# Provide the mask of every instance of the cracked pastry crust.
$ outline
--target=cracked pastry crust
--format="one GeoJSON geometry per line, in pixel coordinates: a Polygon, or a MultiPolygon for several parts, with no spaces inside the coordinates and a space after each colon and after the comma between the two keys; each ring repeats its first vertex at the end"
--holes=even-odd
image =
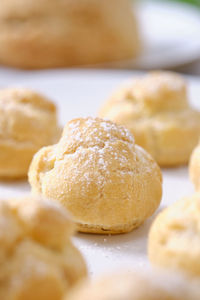
{"type": "Polygon", "coordinates": [[[190,107],[188,100],[186,84],[183,78],[177,74],[169,72],[152,72],[132,81],[125,86],[117,90],[107,101],[99,112],[99,116],[105,118],[109,119],[119,124],[126,126],[134,135],[136,143],[148,151],[161,166],[172,166],[184,164],[188,162],[191,152],[198,142],[200,131],[200,113],[190,107]]]}
{"type": "Polygon", "coordinates": [[[42,0],[38,1],[32,0],[1,0],[0,21],[0,63],[21,68],[44,68],[61,67],[74,65],[103,63],[109,61],[121,60],[137,56],[140,51],[140,42],[136,19],[133,13],[132,5],[129,0],[57,0],[42,0]]]}
{"type": "Polygon", "coordinates": [[[27,174],[29,166],[33,156],[41,147],[54,143],[58,137],[59,129],[57,122],[56,109],[55,105],[51,102],[35,92],[27,89],[11,88],[9,89],[4,89],[0,90],[0,177],[5,179],[8,178],[14,178],[25,177],[27,174]]]}
{"type": "Polygon", "coordinates": [[[71,237],[74,230],[74,225],[66,213],[60,205],[51,201],[37,197],[33,197],[27,196],[26,198],[16,199],[0,200],[0,262],[1,266],[0,271],[0,300],[42,300],[46,299],[51,300],[62,300],[63,295],[68,293],[71,288],[75,284],[86,275],[86,267],[83,259],[81,255],[71,242],[71,237]]]}
{"type": "Polygon", "coordinates": [[[197,193],[192,196],[182,199],[160,213],[152,225],[149,236],[148,252],[150,261],[156,265],[177,270],[183,271],[193,276],[200,276],[200,217],[199,219],[200,211],[200,194],[197,193]]]}
{"type": "Polygon", "coordinates": [[[96,118],[81,118],[70,121],[65,127],[61,138],[57,145],[42,148],[34,157],[29,170],[29,181],[31,185],[33,193],[42,194],[63,204],[70,212],[78,225],[79,231],[106,234],[127,232],[139,226],[147,218],[152,215],[159,205],[162,193],[162,178],[160,170],[158,166],[148,153],[138,146],[134,144],[134,139],[128,130],[111,122],[96,118]]]}
{"type": "Polygon", "coordinates": [[[89,281],[85,281],[73,288],[65,299],[66,300],[137,300],[200,300],[200,281],[190,279],[178,273],[170,273],[159,270],[147,270],[143,273],[137,269],[137,272],[120,272],[113,274],[108,274],[94,280],[89,281]]]}

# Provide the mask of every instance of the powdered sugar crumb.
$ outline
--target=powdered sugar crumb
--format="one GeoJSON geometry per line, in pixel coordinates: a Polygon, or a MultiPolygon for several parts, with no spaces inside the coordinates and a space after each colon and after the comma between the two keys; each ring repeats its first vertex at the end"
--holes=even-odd
{"type": "MultiPolygon", "coordinates": [[[[126,182],[125,177],[134,175],[135,166],[130,164],[130,161],[136,161],[134,146],[134,138],[128,130],[122,126],[119,126],[109,121],[101,119],[86,118],[73,121],[69,124],[63,137],[63,145],[67,147],[67,143],[70,143],[71,147],[75,146],[71,153],[66,151],[66,157],[73,166],[73,170],[71,173],[70,181],[80,183],[80,193],[84,195],[89,185],[93,184],[97,186],[99,190],[99,194],[101,194],[104,185],[110,181],[111,183],[111,177],[114,172],[118,177],[122,184],[126,182]],[[118,141],[122,143],[118,145],[118,141]]],[[[55,165],[60,163],[63,158],[55,162],[55,165]]]]}
{"type": "Polygon", "coordinates": [[[183,79],[180,76],[165,72],[160,72],[158,73],[148,74],[147,76],[143,77],[137,81],[135,81],[136,88],[137,88],[137,84],[139,84],[139,86],[143,87],[144,90],[148,90],[151,93],[156,94],[160,91],[159,90],[164,88],[175,92],[179,92],[181,90],[185,87],[185,83],[183,79]]]}
{"type": "Polygon", "coordinates": [[[115,125],[117,124],[101,119],[86,118],[88,119],[83,119],[81,120],[85,120],[85,126],[81,126],[81,124],[80,120],[74,120],[76,121],[70,123],[68,127],[69,127],[70,135],[74,140],[77,140],[82,141],[82,136],[84,136],[84,140],[86,141],[90,141],[92,139],[98,141],[105,136],[108,138],[112,139],[116,139],[116,135],[118,134],[120,140],[120,136],[126,140],[123,140],[129,143],[134,143],[134,139],[131,133],[124,127],[120,125],[115,125]]]}

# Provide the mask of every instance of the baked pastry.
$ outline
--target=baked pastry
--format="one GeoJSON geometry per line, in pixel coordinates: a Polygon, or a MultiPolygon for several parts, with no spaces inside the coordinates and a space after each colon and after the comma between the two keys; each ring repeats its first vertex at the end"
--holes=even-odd
{"type": "Polygon", "coordinates": [[[74,227],[66,212],[58,204],[50,202],[49,200],[27,196],[28,197],[22,199],[0,200],[0,276],[1,283],[0,288],[0,300],[42,300],[46,299],[51,300],[62,300],[63,295],[68,293],[71,287],[86,275],[86,267],[83,259],[81,255],[71,242],[71,236],[74,230],[74,227]]]}
{"type": "Polygon", "coordinates": [[[57,145],[42,148],[34,157],[29,170],[29,181],[31,185],[33,193],[40,194],[40,193],[61,203],[69,210],[77,223],[79,231],[107,234],[111,234],[127,232],[139,226],[147,218],[152,215],[159,205],[162,193],[162,179],[160,170],[158,166],[148,153],[134,143],[134,139],[128,130],[111,122],[96,118],[82,118],[75,119],[66,124],[61,138],[57,145]]]}
{"type": "Polygon", "coordinates": [[[193,276],[200,276],[200,217],[199,219],[200,211],[200,194],[196,194],[192,196],[182,199],[160,213],[154,222],[150,231],[149,238],[149,244],[148,248],[149,258],[153,264],[168,268],[179,269],[193,276]]]}
{"type": "Polygon", "coordinates": [[[0,34],[0,63],[11,66],[23,68],[40,68],[61,67],[75,65],[100,63],[110,61],[121,60],[134,57],[140,52],[140,43],[136,19],[133,13],[132,5],[129,0],[42,0],[38,1],[32,0],[1,0],[0,21],[1,25],[0,34]]]}
{"type": "Polygon", "coordinates": [[[58,138],[59,128],[57,123],[56,108],[54,104],[35,92],[27,89],[2,89],[0,92],[0,178],[14,178],[23,177],[27,175],[28,168],[33,156],[42,146],[54,143],[58,138]]]}
{"type": "Polygon", "coordinates": [[[184,164],[188,162],[190,154],[197,143],[200,133],[200,112],[190,107],[188,100],[186,84],[184,78],[177,74],[169,72],[152,72],[132,81],[125,86],[116,91],[104,105],[99,114],[102,117],[110,119],[119,124],[126,126],[134,135],[136,143],[141,146],[149,152],[161,166],[172,166],[184,164]]]}
{"type": "Polygon", "coordinates": [[[150,271],[143,273],[139,271],[132,273],[121,273],[103,276],[99,279],[95,280],[92,282],[85,282],[80,285],[75,287],[65,299],[66,300],[137,300],[200,300],[200,280],[192,280],[181,275],[180,274],[166,273],[159,271],[150,271]]]}
{"type": "Polygon", "coordinates": [[[200,144],[193,150],[190,161],[189,168],[190,177],[195,187],[196,191],[200,191],[200,144]]]}

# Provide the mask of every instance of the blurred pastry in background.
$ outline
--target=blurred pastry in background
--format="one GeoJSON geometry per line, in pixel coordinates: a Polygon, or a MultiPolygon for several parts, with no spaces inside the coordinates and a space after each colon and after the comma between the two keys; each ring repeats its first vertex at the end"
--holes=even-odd
{"type": "Polygon", "coordinates": [[[125,126],[133,133],[136,143],[148,151],[161,166],[172,166],[186,164],[194,147],[197,145],[200,133],[200,112],[190,107],[187,92],[187,86],[185,80],[180,75],[170,72],[159,71],[155,72],[151,72],[127,83],[127,84],[116,90],[103,106],[99,112],[99,116],[108,119],[125,126]]]}
{"type": "Polygon", "coordinates": [[[111,61],[122,60],[134,57],[140,52],[140,41],[136,19],[134,15],[131,1],[127,0],[53,0],[43,0],[39,1],[31,0],[2,0],[0,12],[0,63],[6,65],[22,68],[47,68],[86,64],[93,64],[111,61]]]}
{"type": "Polygon", "coordinates": [[[26,177],[28,169],[33,156],[39,149],[45,145],[49,145],[56,142],[59,137],[60,131],[57,120],[56,108],[54,104],[43,96],[35,92],[28,89],[16,88],[0,89],[0,178],[6,179],[9,178],[15,178],[26,177]]]}
{"type": "Polygon", "coordinates": [[[74,225],[63,208],[55,203],[45,199],[27,196],[26,198],[16,199],[0,200],[0,241],[1,245],[0,250],[0,276],[1,280],[0,291],[0,300],[42,300],[46,299],[51,300],[62,300],[63,295],[68,293],[71,288],[80,280],[85,277],[87,273],[85,263],[82,256],[72,243],[71,239],[74,229],[74,225]]]}
{"type": "Polygon", "coordinates": [[[133,272],[127,272],[121,271],[115,274],[108,274],[89,282],[84,282],[78,286],[75,287],[65,299],[66,300],[138,300],[200,300],[200,280],[193,280],[178,273],[170,273],[162,271],[145,270],[143,273],[138,270],[133,272]]]}
{"type": "Polygon", "coordinates": [[[63,131],[62,137],[58,143],[54,145],[40,149],[33,159],[29,171],[29,181],[31,185],[33,193],[42,194],[52,199],[61,203],[69,210],[78,226],[78,231],[85,232],[104,234],[114,234],[128,232],[139,226],[149,217],[153,214],[160,204],[162,193],[162,177],[160,169],[157,164],[148,153],[134,143],[134,138],[126,128],[115,124],[110,121],[105,121],[100,118],[85,118],[75,119],[67,123],[63,131]]]}
{"type": "Polygon", "coordinates": [[[150,261],[154,264],[161,267],[182,271],[192,276],[200,276],[200,204],[200,194],[197,193],[193,195],[180,200],[166,209],[157,216],[150,230],[148,246],[148,253],[150,261]]]}
{"type": "Polygon", "coordinates": [[[194,150],[193,150],[190,161],[189,168],[190,177],[195,187],[196,191],[200,192],[200,142],[194,150]]]}

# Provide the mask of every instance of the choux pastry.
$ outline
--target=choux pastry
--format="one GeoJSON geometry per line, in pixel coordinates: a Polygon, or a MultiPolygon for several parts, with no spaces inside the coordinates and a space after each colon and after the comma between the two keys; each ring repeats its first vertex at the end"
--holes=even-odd
{"type": "Polygon", "coordinates": [[[190,177],[195,187],[196,191],[200,191],[200,143],[193,151],[190,160],[189,169],[190,177]]]}
{"type": "Polygon", "coordinates": [[[136,18],[133,12],[132,3],[128,0],[42,0],[38,1],[32,0],[1,0],[0,21],[1,25],[0,30],[0,63],[6,65],[22,68],[27,68],[31,69],[42,68],[62,67],[75,65],[103,63],[111,61],[124,60],[137,56],[140,51],[140,40],[136,18]]]}
{"type": "Polygon", "coordinates": [[[184,164],[188,162],[191,152],[198,142],[200,131],[200,113],[191,107],[188,101],[187,88],[184,78],[177,74],[169,72],[152,72],[132,81],[125,86],[116,91],[104,105],[99,113],[100,117],[107,118],[119,124],[126,126],[134,135],[136,143],[148,151],[161,166],[172,166],[184,164]]]}
{"type": "Polygon", "coordinates": [[[139,226],[146,219],[153,214],[159,205],[162,193],[162,178],[160,170],[158,166],[148,153],[134,143],[134,139],[128,130],[109,121],[97,118],[82,118],[75,119],[66,124],[61,138],[57,145],[42,148],[34,157],[29,170],[29,180],[33,193],[42,194],[55,200],[63,204],[73,216],[78,226],[79,231],[86,232],[107,234],[111,234],[127,232],[139,226]]]}
{"type": "Polygon", "coordinates": [[[152,225],[149,236],[149,243],[148,248],[149,258],[152,263],[156,265],[177,270],[180,270],[192,276],[200,276],[200,204],[200,194],[196,194],[192,196],[182,199],[160,213],[152,225]]]}
{"type": "Polygon", "coordinates": [[[48,200],[28,196],[22,199],[0,200],[0,278],[1,282],[0,287],[0,299],[3,300],[62,300],[64,295],[68,293],[72,286],[73,286],[86,275],[86,267],[83,259],[81,255],[71,242],[71,236],[74,230],[74,227],[66,212],[57,204],[48,200]]]}
{"type": "Polygon", "coordinates": [[[26,176],[30,163],[35,152],[36,152],[43,146],[54,143],[58,138],[59,128],[57,123],[56,108],[54,104],[35,92],[27,89],[17,88],[0,89],[0,178],[17,178],[26,176]]]}
{"type": "Polygon", "coordinates": [[[141,271],[128,273],[120,272],[115,274],[105,275],[100,278],[90,282],[84,282],[80,285],[75,287],[65,299],[66,300],[137,300],[200,300],[200,280],[192,280],[179,274],[157,271],[149,271],[142,274],[141,271]]]}

